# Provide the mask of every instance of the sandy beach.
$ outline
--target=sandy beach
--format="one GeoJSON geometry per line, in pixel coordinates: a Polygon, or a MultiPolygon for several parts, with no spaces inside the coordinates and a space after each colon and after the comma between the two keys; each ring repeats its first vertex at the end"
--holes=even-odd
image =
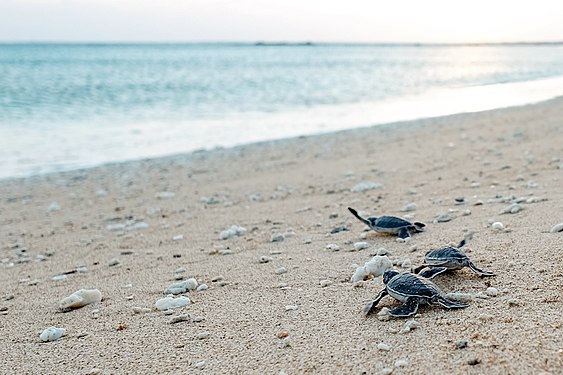
{"type": "MultiPolygon", "coordinates": [[[[550,233],[563,219],[563,97],[534,105],[381,126],[128,163],[24,179],[0,181],[0,331],[0,374],[391,374],[563,374],[563,232],[550,233]],[[498,276],[482,278],[465,268],[433,279],[445,293],[466,293],[471,297],[467,309],[448,310],[437,306],[422,306],[414,317],[417,327],[405,331],[406,319],[379,320],[376,314],[364,317],[362,307],[384,287],[380,276],[354,284],[350,279],[355,270],[376,255],[386,253],[399,272],[422,264],[426,251],[457,242],[472,233],[465,250],[474,263],[498,276]],[[371,231],[347,211],[350,206],[367,216],[394,215],[426,223],[426,230],[404,243],[391,236],[371,231]],[[188,306],[161,312],[154,306],[171,284],[192,278],[208,286],[180,294],[190,298],[188,306]],[[62,313],[59,301],[80,289],[99,289],[103,301],[62,313]],[[65,328],[65,335],[53,342],[42,342],[39,335],[50,326],[65,328]],[[246,230],[226,240],[219,237],[234,224],[246,230]],[[373,190],[353,191],[360,183],[372,183],[373,190]],[[367,247],[356,251],[357,242],[367,242],[367,247]],[[500,213],[515,203],[514,213],[500,213]],[[504,229],[493,229],[493,222],[501,222],[504,229]]],[[[399,302],[387,295],[377,308],[399,306],[399,302]]]]}

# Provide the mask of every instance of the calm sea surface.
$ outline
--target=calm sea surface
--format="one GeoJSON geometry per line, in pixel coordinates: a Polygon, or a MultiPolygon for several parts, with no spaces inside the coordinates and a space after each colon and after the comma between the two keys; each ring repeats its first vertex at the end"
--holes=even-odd
{"type": "Polygon", "coordinates": [[[140,44],[136,45],[86,44],[0,44],[0,177],[20,176],[95,165],[107,162],[134,159],[306,134],[371,125],[380,123],[529,103],[563,94],[563,45],[474,46],[319,45],[261,46],[238,44],[140,44]]]}

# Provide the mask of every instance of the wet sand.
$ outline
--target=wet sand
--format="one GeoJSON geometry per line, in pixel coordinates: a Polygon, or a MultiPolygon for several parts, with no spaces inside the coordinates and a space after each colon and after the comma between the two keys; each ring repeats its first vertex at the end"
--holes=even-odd
{"type": "MultiPolygon", "coordinates": [[[[563,362],[563,232],[550,233],[550,228],[563,221],[563,97],[536,105],[444,117],[142,161],[24,179],[0,181],[0,326],[2,331],[0,373],[21,374],[207,373],[212,374],[362,374],[392,373],[397,374],[562,374],[563,362]],[[349,281],[354,271],[384,247],[399,272],[421,264],[427,250],[458,243],[467,233],[474,233],[465,250],[477,266],[498,275],[484,279],[466,269],[436,277],[435,283],[446,292],[468,293],[474,296],[466,309],[447,310],[437,306],[422,306],[414,317],[419,326],[409,332],[401,332],[408,319],[379,320],[376,315],[362,316],[363,306],[383,288],[381,277],[357,283],[349,281]],[[347,211],[349,206],[368,216],[395,215],[426,223],[426,230],[403,243],[390,236],[370,231],[347,211]],[[168,314],[153,307],[168,286],[182,278],[193,277],[208,290],[186,292],[192,303],[168,314]],[[81,288],[101,290],[103,301],[68,312],[60,312],[59,301],[81,288]],[[57,341],[43,343],[38,339],[42,331],[51,326],[65,328],[66,334],[57,341]],[[246,228],[245,234],[221,241],[220,233],[234,225],[246,228]],[[383,185],[360,193],[350,191],[364,181],[383,185]],[[499,213],[515,202],[522,210],[512,214],[499,213]],[[187,314],[189,320],[170,325],[171,317],[187,314]],[[356,251],[355,242],[366,241],[369,247],[356,251]],[[450,216],[448,222],[434,222],[442,213],[450,216]],[[492,229],[492,222],[503,222],[504,230],[492,229]],[[416,205],[415,211],[401,211],[409,202],[416,205]],[[485,295],[487,288],[496,288],[498,296],[485,295]],[[64,282],[51,279],[67,272],[64,282]],[[467,340],[467,347],[458,348],[459,340],[467,340]],[[390,347],[388,351],[377,348],[382,342],[390,347]]],[[[393,308],[400,303],[386,296],[378,306],[393,308]]]]}

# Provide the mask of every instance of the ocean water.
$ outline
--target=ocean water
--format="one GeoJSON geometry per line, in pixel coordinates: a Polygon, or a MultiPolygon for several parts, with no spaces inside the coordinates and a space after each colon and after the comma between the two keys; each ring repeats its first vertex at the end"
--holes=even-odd
{"type": "Polygon", "coordinates": [[[0,44],[0,178],[21,176],[93,166],[105,163],[166,155],[222,146],[230,146],[264,140],[304,135],[412,119],[526,104],[563,95],[563,45],[416,46],[412,45],[333,45],[164,44],[0,44]]]}

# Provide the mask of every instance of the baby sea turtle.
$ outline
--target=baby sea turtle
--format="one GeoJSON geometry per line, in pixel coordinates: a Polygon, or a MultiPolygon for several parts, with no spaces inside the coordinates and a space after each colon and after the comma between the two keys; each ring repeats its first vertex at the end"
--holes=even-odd
{"type": "Polygon", "coordinates": [[[376,232],[392,234],[398,235],[399,238],[404,239],[410,237],[410,232],[420,232],[424,231],[425,224],[418,222],[412,223],[406,220],[397,217],[391,216],[372,217],[365,219],[360,216],[355,209],[348,207],[348,209],[354,216],[367,225],[376,232]]]}
{"type": "Polygon", "coordinates": [[[430,279],[440,274],[449,270],[457,270],[467,266],[470,269],[481,276],[495,276],[494,273],[482,270],[476,267],[470,260],[465,253],[460,250],[467,242],[464,238],[457,247],[453,247],[449,246],[427,252],[425,255],[425,260],[423,264],[415,269],[414,273],[430,279]],[[427,267],[430,268],[421,272],[420,271],[427,267]]]}
{"type": "Polygon", "coordinates": [[[448,309],[469,307],[465,304],[451,301],[445,298],[444,293],[431,281],[418,275],[410,273],[401,273],[391,270],[387,270],[382,277],[386,287],[377,295],[375,299],[367,304],[364,309],[364,314],[367,315],[372,312],[383,297],[388,294],[398,300],[405,303],[389,311],[389,314],[396,317],[407,317],[416,313],[418,309],[419,304],[423,303],[428,304],[433,304],[437,303],[448,309]]]}

